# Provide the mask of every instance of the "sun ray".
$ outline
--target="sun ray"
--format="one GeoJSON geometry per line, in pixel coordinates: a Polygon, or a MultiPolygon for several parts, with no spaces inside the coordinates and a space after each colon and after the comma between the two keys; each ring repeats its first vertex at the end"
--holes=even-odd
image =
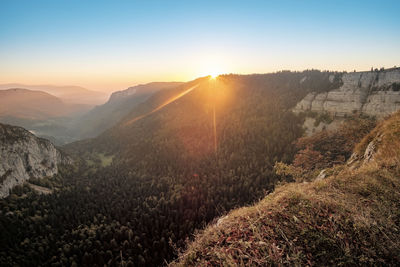
{"type": "Polygon", "coordinates": [[[173,97],[172,97],[151,111],[142,115],[136,117],[124,124],[127,126],[137,121],[154,113],[158,111],[166,106],[171,103],[182,97],[193,90],[199,86],[199,84],[197,84],[184,91],[177,95],[173,97]]]}
{"type": "Polygon", "coordinates": [[[215,106],[215,102],[214,100],[213,111],[213,122],[214,138],[214,150],[216,154],[217,152],[217,137],[216,120],[216,115],[215,106]]]}
{"type": "Polygon", "coordinates": [[[211,90],[213,90],[214,97],[213,98],[213,126],[214,144],[214,152],[217,153],[217,133],[216,116],[216,99],[215,95],[216,83],[217,82],[216,79],[218,75],[213,78],[213,76],[211,76],[211,80],[212,79],[210,82],[211,90]]]}

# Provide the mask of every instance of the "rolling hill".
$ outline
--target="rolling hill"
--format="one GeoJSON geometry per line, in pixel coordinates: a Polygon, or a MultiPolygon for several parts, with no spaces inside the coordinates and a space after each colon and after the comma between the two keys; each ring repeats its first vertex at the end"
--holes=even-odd
{"type": "Polygon", "coordinates": [[[15,83],[9,83],[7,84],[0,84],[0,90],[4,90],[12,88],[23,88],[36,91],[42,91],[57,97],[61,99],[63,102],[71,104],[77,104],[93,106],[97,105],[102,104],[107,100],[107,94],[102,92],[94,91],[78,86],[66,86],[44,85],[31,85],[15,83]]]}
{"type": "Polygon", "coordinates": [[[12,88],[14,89],[0,90],[0,117],[12,117],[21,119],[40,120],[57,117],[65,117],[84,110],[87,110],[87,106],[72,104],[67,104],[58,98],[45,92],[18,88],[12,88]]]}
{"type": "Polygon", "coordinates": [[[52,95],[45,92],[18,88],[12,89],[0,90],[0,122],[23,127],[41,137],[44,137],[57,144],[64,144],[75,140],[69,132],[69,124],[73,118],[81,115],[89,110],[91,106],[79,104],[66,103],[60,99],[52,95]]]}

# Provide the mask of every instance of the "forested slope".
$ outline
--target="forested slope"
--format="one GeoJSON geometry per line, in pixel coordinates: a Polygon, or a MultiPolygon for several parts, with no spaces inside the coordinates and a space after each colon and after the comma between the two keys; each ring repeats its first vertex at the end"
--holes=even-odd
{"type": "Polygon", "coordinates": [[[290,163],[297,149],[294,143],[302,134],[302,118],[293,114],[290,109],[309,92],[329,90],[338,86],[338,82],[328,80],[333,73],[314,71],[299,72],[284,72],[262,75],[224,75],[213,81],[208,77],[195,80],[171,90],[165,90],[152,96],[144,103],[139,105],[116,126],[96,138],[68,145],[64,149],[74,156],[76,165],[68,169],[64,169],[57,179],[44,181],[56,191],[50,195],[37,195],[26,187],[19,188],[7,199],[2,201],[0,246],[8,250],[0,253],[0,263],[8,265],[17,264],[24,265],[67,265],[74,264],[90,266],[117,265],[123,263],[127,265],[150,266],[161,265],[176,258],[176,248],[184,247],[186,239],[191,237],[195,229],[201,229],[210,221],[233,208],[253,203],[269,192],[282,177],[275,174],[274,165],[276,161],[290,163]]]}
{"type": "Polygon", "coordinates": [[[115,125],[137,105],[146,101],[153,94],[158,91],[170,89],[176,87],[182,83],[172,82],[155,82],[157,83],[152,83],[134,86],[125,90],[114,92],[108,101],[102,105],[97,106],[82,116],[72,122],[69,130],[76,138],[81,139],[93,137],[100,135],[101,133],[115,125]]]}
{"type": "MultiPolygon", "coordinates": [[[[400,260],[400,190],[400,112],[380,123],[357,145],[351,158],[347,163],[325,170],[326,177],[321,176],[311,183],[306,182],[290,183],[276,188],[274,192],[253,206],[234,210],[215,224],[211,225],[198,235],[195,240],[172,266],[231,266],[235,265],[248,266],[287,265],[295,266],[310,265],[324,266],[331,265],[397,265],[400,260]]],[[[315,177],[303,177],[300,181],[314,180],[315,177]]],[[[306,175],[312,176],[312,171],[306,175]]]]}

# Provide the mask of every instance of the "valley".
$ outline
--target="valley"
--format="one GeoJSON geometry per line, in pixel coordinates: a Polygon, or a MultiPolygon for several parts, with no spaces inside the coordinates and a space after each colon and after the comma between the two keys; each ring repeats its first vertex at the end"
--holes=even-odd
{"type": "Polygon", "coordinates": [[[0,266],[89,267],[204,267],[331,266],[400,266],[400,15],[400,1],[389,0],[281,1],[176,1],[129,1],[59,0],[55,1],[1,0],[0,11],[0,266]]]}
{"type": "Polygon", "coordinates": [[[105,97],[99,98],[99,93],[75,86],[67,86],[63,87],[51,86],[36,86],[16,84],[0,84],[0,122],[23,127],[40,137],[47,138],[57,145],[63,145],[82,139],[94,137],[111,127],[129,113],[130,109],[144,101],[157,91],[169,89],[177,86],[181,83],[173,82],[157,82],[142,85],[134,86],[122,91],[115,92],[110,96],[108,101],[104,103],[105,97]],[[11,86],[24,86],[32,89],[24,89],[14,88],[11,86]]]}
{"type": "MultiPolygon", "coordinates": [[[[147,96],[145,101],[132,107],[120,121],[97,137],[71,143],[59,148],[73,159],[73,163],[60,166],[55,178],[33,181],[34,185],[22,184],[12,189],[10,197],[2,200],[2,246],[8,246],[9,254],[0,254],[1,263],[8,265],[17,262],[22,265],[39,263],[69,265],[116,265],[123,264],[143,266],[161,265],[164,261],[171,262],[178,256],[187,265],[186,254],[179,254],[194,233],[234,209],[255,203],[275,190],[282,190],[280,184],[289,182],[299,186],[305,181],[312,182],[323,168],[330,175],[345,166],[358,142],[374,128],[374,118],[354,114],[329,132],[325,131],[303,138],[303,123],[308,113],[297,115],[291,111],[308,94],[316,92],[328,92],[342,86],[341,79],[331,80],[332,75],[339,77],[339,73],[313,71],[249,75],[221,75],[215,81],[207,77],[170,87],[147,96]],[[47,189],[51,194],[36,193],[35,186],[47,189]]],[[[310,258],[311,261],[319,262],[318,258],[310,258]]],[[[199,259],[200,267],[205,262],[199,259]]]]}

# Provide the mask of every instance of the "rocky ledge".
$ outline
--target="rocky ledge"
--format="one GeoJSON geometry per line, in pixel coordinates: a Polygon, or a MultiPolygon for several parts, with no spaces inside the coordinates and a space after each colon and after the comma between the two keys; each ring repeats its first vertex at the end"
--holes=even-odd
{"type": "Polygon", "coordinates": [[[15,186],[22,183],[31,178],[39,178],[51,176],[57,174],[59,164],[69,164],[73,161],[68,157],[61,154],[50,141],[37,137],[28,131],[20,127],[0,124],[0,199],[9,195],[9,190],[15,186]]]}
{"type": "Polygon", "coordinates": [[[364,72],[344,73],[341,78],[343,84],[337,89],[322,93],[310,93],[302,100],[297,104],[293,111],[297,113],[306,111],[325,112],[338,117],[344,117],[351,114],[360,113],[380,118],[390,114],[400,109],[400,68],[392,68],[392,69],[364,72]]]}

